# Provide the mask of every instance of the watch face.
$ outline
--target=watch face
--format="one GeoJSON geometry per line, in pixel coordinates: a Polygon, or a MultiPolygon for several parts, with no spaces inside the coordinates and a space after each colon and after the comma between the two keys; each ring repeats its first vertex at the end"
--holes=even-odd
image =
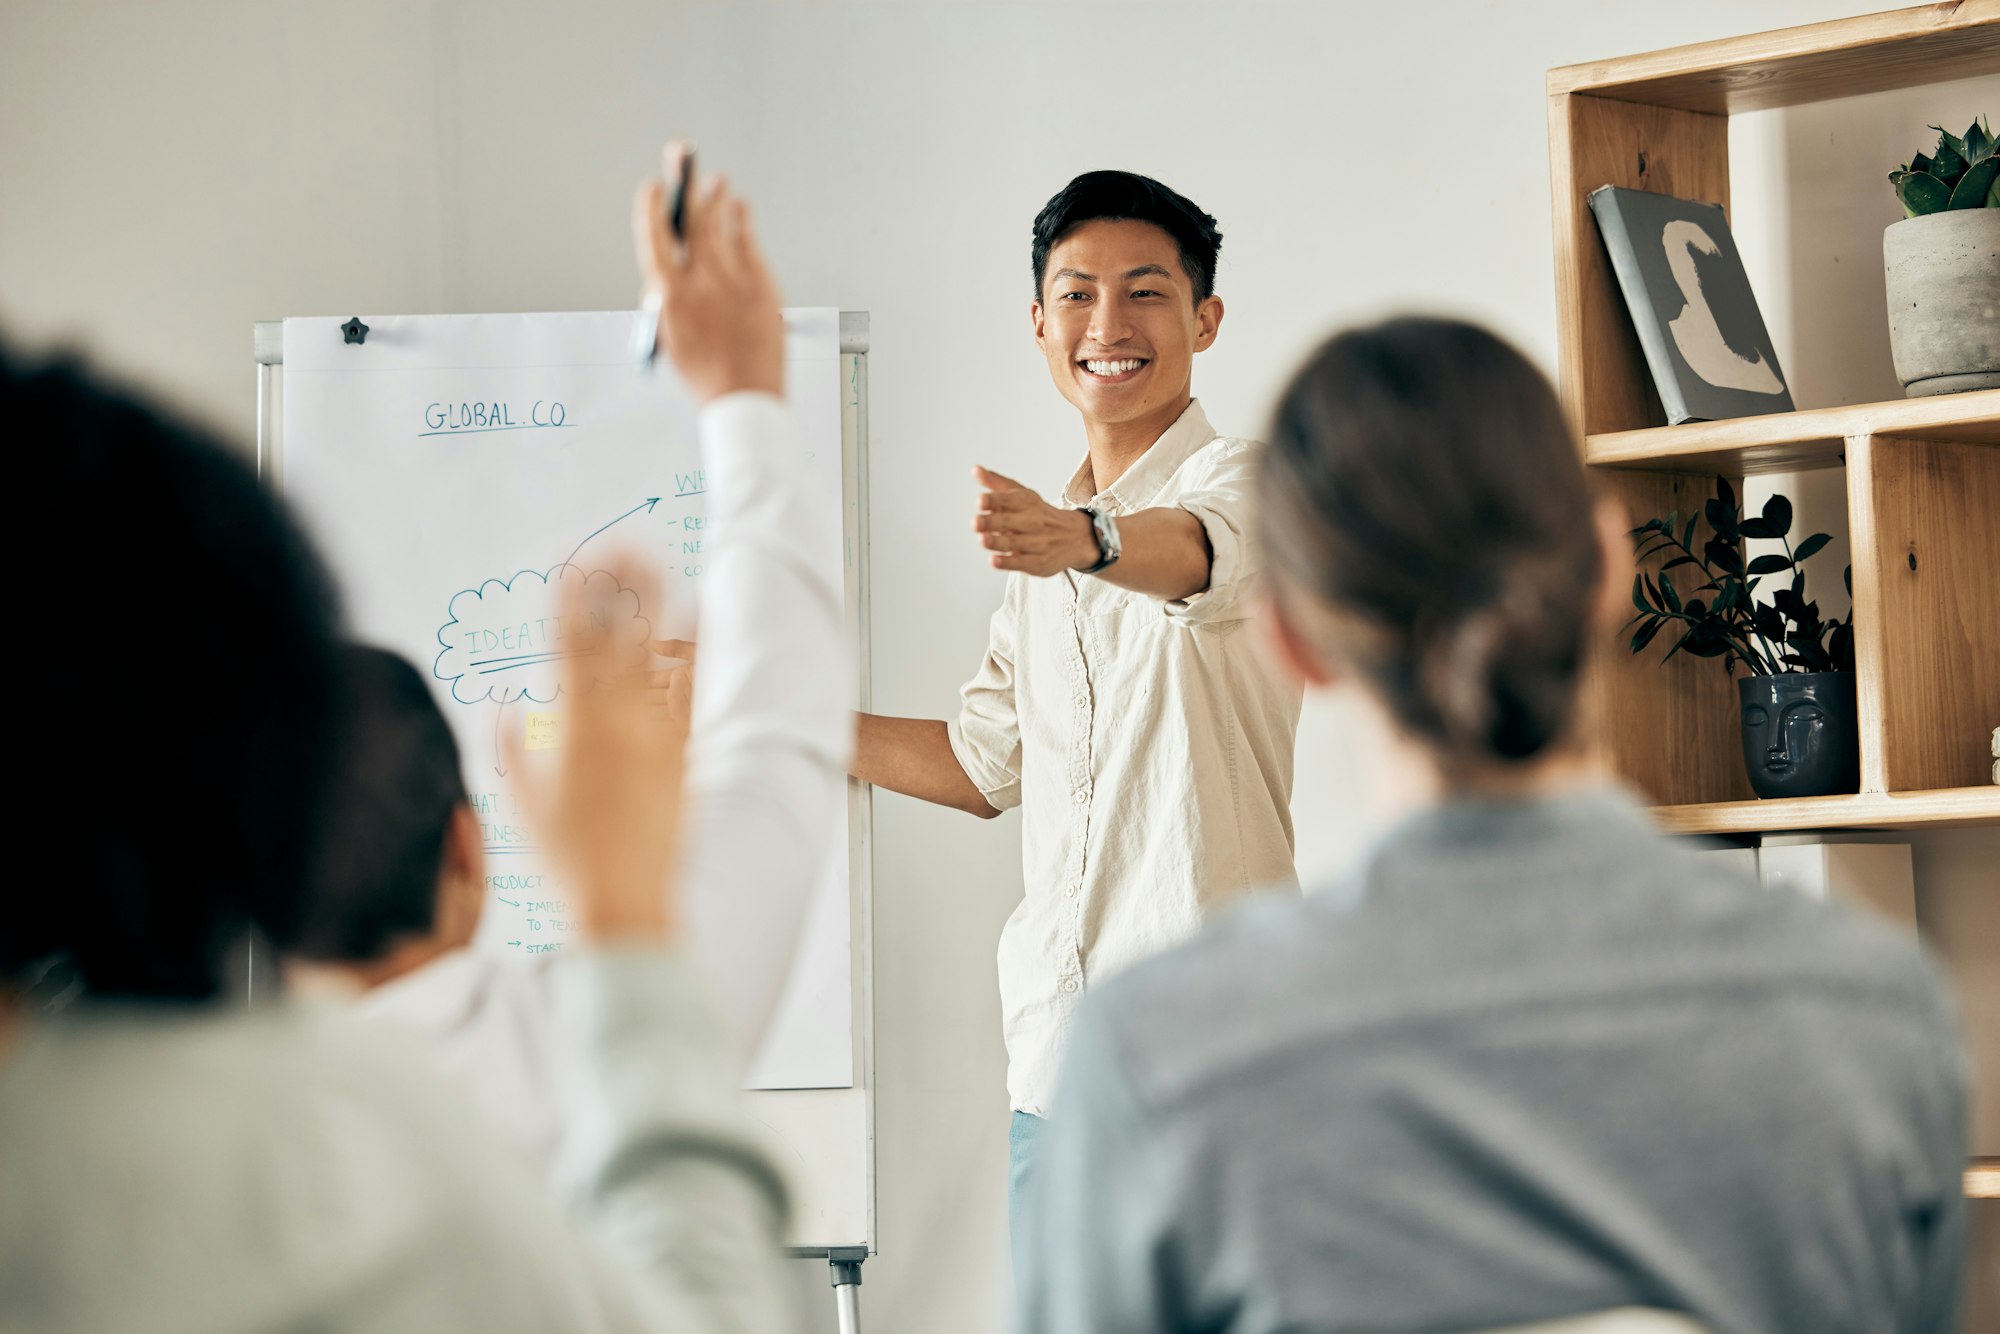
{"type": "Polygon", "coordinates": [[[1093,526],[1101,549],[1100,568],[1107,566],[1119,558],[1121,551],[1120,541],[1115,522],[1110,514],[1092,511],[1093,526]]]}

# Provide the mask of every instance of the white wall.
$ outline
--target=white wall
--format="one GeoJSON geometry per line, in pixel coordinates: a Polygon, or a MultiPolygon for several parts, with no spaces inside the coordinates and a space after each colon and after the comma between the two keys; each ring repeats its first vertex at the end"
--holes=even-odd
{"type": "MultiPolygon", "coordinates": [[[[1824,0],[1695,0],[1648,6],[1557,0],[1428,3],[687,4],[368,0],[309,6],[245,0],[161,4],[0,0],[0,323],[16,337],[68,336],[243,435],[251,421],[250,321],[291,314],[610,307],[632,300],[625,205],[664,133],[687,132],[754,197],[789,300],[873,311],[875,699],[884,711],[941,715],[976,662],[999,587],[966,532],[975,459],[1052,488],[1073,466],[1082,438],[1026,336],[1028,223],[1043,200],[1075,172],[1111,164],[1155,174],[1215,212],[1227,237],[1218,285],[1229,309],[1221,340],[1198,364],[1197,389],[1219,427],[1255,433],[1269,396],[1315,334],[1342,322],[1412,305],[1482,318],[1552,363],[1554,322],[1543,73],[1565,63],[1864,12],[1875,5],[1824,0]]],[[[1020,892],[1015,817],[987,825],[886,796],[878,802],[877,979],[881,1257],[868,1266],[864,1303],[874,1330],[978,1332],[1001,1311],[1005,1103],[992,958],[997,929],[1020,892]]],[[[1311,873],[1340,862],[1365,824],[1365,794],[1343,767],[1342,719],[1309,709],[1300,747],[1301,864],[1311,873]]],[[[1948,840],[1937,864],[1964,880],[1995,859],[1948,840]]],[[[1868,159],[1859,174],[1871,189],[1891,164],[1868,159]]]]}

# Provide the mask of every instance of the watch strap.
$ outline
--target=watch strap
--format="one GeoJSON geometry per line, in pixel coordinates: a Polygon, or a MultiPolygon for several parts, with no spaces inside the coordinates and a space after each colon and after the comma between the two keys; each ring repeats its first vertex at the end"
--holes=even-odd
{"type": "Polygon", "coordinates": [[[1106,513],[1089,507],[1079,507],[1078,511],[1089,518],[1100,549],[1100,558],[1095,564],[1081,570],[1085,574],[1095,574],[1113,565],[1122,556],[1122,549],[1114,518],[1106,513]]]}

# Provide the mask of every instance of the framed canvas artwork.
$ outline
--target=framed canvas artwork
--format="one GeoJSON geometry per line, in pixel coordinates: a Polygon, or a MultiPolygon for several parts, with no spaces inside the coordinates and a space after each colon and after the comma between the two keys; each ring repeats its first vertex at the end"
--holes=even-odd
{"type": "Polygon", "coordinates": [[[1587,196],[1670,425],[1793,410],[1791,396],[1721,207],[1649,192],[1605,186],[1587,196]]]}

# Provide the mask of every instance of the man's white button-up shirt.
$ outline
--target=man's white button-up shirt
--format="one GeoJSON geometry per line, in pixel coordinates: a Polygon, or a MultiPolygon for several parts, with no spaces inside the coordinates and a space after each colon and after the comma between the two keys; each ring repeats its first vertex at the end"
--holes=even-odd
{"type": "Polygon", "coordinates": [[[1207,913],[1249,888],[1296,885],[1289,805],[1300,691],[1281,678],[1254,641],[1245,593],[1261,561],[1247,534],[1256,442],[1218,436],[1196,402],[1108,490],[1092,496],[1088,459],[1068,484],[1062,502],[1122,515],[1157,506],[1184,508],[1203,524],[1213,553],[1209,587],[1189,599],[1166,602],[1070,571],[1045,579],[1013,574],[991,623],[989,651],[948,731],[958,762],[994,808],[1022,807],[1025,896],[1003,929],[998,959],[1012,1108],[1045,1115],[1076,1004],[1088,983],[1191,937],[1207,913]]]}

